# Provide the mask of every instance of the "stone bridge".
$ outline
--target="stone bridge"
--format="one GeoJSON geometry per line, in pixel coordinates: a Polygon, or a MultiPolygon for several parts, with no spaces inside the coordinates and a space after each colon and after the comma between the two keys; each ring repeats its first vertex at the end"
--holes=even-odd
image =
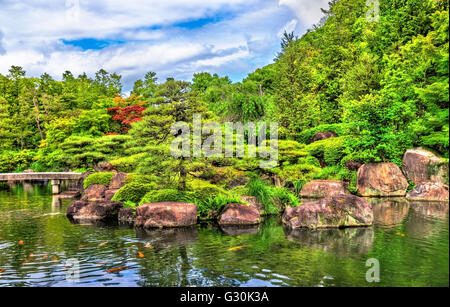
{"type": "Polygon", "coordinates": [[[14,181],[37,180],[50,180],[52,185],[52,190],[53,194],[57,194],[61,193],[60,186],[62,180],[78,180],[82,178],[82,173],[61,172],[43,173],[37,173],[31,172],[29,173],[0,173],[0,182],[3,181],[13,182],[14,181]]]}

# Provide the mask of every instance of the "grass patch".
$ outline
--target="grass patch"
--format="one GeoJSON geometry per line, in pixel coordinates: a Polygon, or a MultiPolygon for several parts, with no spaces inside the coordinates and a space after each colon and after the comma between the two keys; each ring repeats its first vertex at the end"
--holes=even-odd
{"type": "Polygon", "coordinates": [[[291,207],[295,207],[300,205],[300,200],[290,191],[284,188],[279,188],[267,185],[259,179],[252,179],[247,185],[247,194],[250,196],[255,196],[264,207],[265,213],[271,215],[280,213],[284,207],[290,206],[291,207]]]}

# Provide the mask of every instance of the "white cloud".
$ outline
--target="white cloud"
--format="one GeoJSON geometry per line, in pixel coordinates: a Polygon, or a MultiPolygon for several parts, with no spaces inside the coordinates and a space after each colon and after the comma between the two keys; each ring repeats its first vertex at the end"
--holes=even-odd
{"type": "Polygon", "coordinates": [[[58,1],[53,3],[41,0],[26,0],[19,3],[3,2],[0,12],[0,73],[6,74],[11,65],[23,66],[29,76],[38,76],[46,72],[59,79],[65,70],[71,70],[75,75],[85,72],[91,76],[101,68],[121,74],[125,83],[124,90],[129,90],[134,80],[141,77],[148,71],[155,71],[161,80],[170,76],[189,80],[194,72],[207,71],[228,74],[232,77],[239,78],[260,66],[270,63],[279,47],[279,29],[295,29],[298,25],[294,14],[285,6],[280,6],[278,0],[189,0],[141,1],[101,0],[97,1],[75,0],[58,1]],[[116,41],[122,42],[102,49],[90,49],[86,50],[63,43],[63,40],[75,40],[85,38],[116,41]],[[199,19],[209,21],[190,29],[177,26],[178,24],[199,19]]]}
{"type": "Polygon", "coordinates": [[[330,6],[328,4],[329,0],[279,0],[279,5],[284,5],[292,9],[305,27],[310,27],[314,24],[318,23],[323,15],[321,9],[322,8],[326,9],[330,6]]]}
{"type": "Polygon", "coordinates": [[[3,33],[0,28],[0,55],[2,55],[6,53],[6,50],[4,48],[2,44],[4,43],[2,43],[3,39],[3,33]]]}
{"type": "Polygon", "coordinates": [[[278,37],[281,38],[283,36],[284,32],[290,33],[295,31],[297,27],[298,21],[297,19],[293,19],[284,26],[278,33],[278,37]]]}

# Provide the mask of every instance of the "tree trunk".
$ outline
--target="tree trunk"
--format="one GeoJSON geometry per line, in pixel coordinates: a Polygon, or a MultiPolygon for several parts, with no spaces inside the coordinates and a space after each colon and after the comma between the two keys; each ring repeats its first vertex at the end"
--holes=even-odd
{"type": "Polygon", "coordinates": [[[182,158],[180,159],[179,168],[179,172],[180,176],[179,180],[178,189],[182,191],[186,190],[186,178],[188,173],[184,166],[184,158],[182,158]]]}
{"type": "Polygon", "coordinates": [[[36,102],[36,96],[33,96],[33,103],[36,110],[36,116],[35,118],[39,132],[41,140],[42,142],[43,140],[43,134],[40,125],[39,112],[39,108],[36,102]]]}

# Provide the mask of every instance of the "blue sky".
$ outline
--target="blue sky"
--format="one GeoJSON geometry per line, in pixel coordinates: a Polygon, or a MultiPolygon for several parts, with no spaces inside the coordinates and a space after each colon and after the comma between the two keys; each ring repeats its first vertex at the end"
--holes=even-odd
{"type": "Polygon", "coordinates": [[[11,65],[20,65],[26,70],[28,76],[40,76],[45,71],[58,80],[66,69],[77,75],[85,72],[92,77],[100,68],[121,74],[125,93],[130,90],[135,79],[142,78],[147,71],[155,71],[160,81],[170,77],[189,81],[194,73],[205,71],[229,76],[233,81],[238,81],[254,70],[270,63],[279,50],[280,36],[284,30],[293,31],[300,35],[320,20],[321,14],[320,8],[327,8],[327,0],[169,0],[161,1],[151,0],[143,1],[99,0],[95,1],[79,0],[60,0],[56,1],[28,0],[22,1],[0,0],[0,73],[6,74],[11,65]]]}

